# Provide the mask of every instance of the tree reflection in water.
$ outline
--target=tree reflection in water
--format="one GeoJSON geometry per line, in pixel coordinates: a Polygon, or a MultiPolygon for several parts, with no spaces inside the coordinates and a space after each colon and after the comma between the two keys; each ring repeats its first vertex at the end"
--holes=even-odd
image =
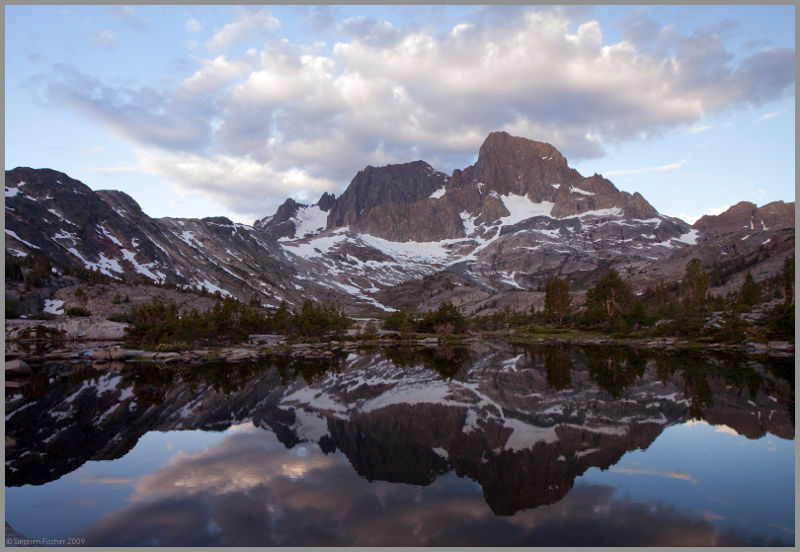
{"type": "Polygon", "coordinates": [[[436,372],[445,380],[451,380],[470,364],[472,359],[469,349],[465,347],[441,346],[432,348],[384,348],[383,353],[394,365],[403,368],[409,368],[420,364],[436,372]]]}
{"type": "MultiPolygon", "coordinates": [[[[161,432],[210,430],[233,432],[223,440],[232,448],[168,464],[135,485],[139,499],[95,525],[97,544],[149,543],[155,531],[146,519],[169,503],[143,492],[144,487],[163,490],[195,528],[213,520],[225,538],[200,531],[195,542],[173,526],[159,544],[319,544],[322,533],[289,530],[284,523],[278,533],[233,535],[244,510],[228,507],[241,501],[274,508],[263,523],[296,522],[308,515],[330,524],[327,530],[338,536],[326,544],[375,544],[356,530],[347,516],[358,516],[376,505],[390,517],[368,516],[375,528],[393,519],[399,532],[386,531],[382,544],[620,544],[595,525],[611,518],[577,512],[557,530],[542,521],[573,506],[588,488],[579,478],[591,468],[609,469],[630,451],[645,450],[668,428],[699,418],[754,440],[769,433],[791,440],[794,435],[793,359],[759,358],[690,352],[643,351],[621,347],[515,346],[481,343],[469,347],[393,348],[312,358],[273,355],[256,362],[183,366],[137,365],[116,373],[82,369],[56,379],[34,375],[29,389],[7,389],[6,483],[10,486],[62,484],[64,476],[96,460],[124,459],[140,440],[161,432]],[[334,499],[335,509],[304,510],[295,503],[301,487],[320,504],[334,499]],[[419,520],[422,511],[438,519],[441,525],[472,536],[468,543],[419,520]],[[330,480],[334,479],[358,499],[349,512],[330,480]],[[206,461],[210,471],[188,487],[180,487],[181,474],[200,474],[206,461]],[[117,541],[101,527],[112,528],[121,535],[117,541]],[[127,528],[138,525],[143,530],[135,535],[127,528]],[[252,480],[241,489],[228,486],[252,480]],[[212,489],[201,480],[217,481],[212,489]],[[459,505],[470,504],[468,515],[459,505]]],[[[660,514],[650,519],[638,505],[608,499],[590,506],[654,521],[650,534],[633,539],[642,544],[720,544],[721,533],[710,523],[655,505],[660,514]],[[659,532],[657,518],[675,520],[675,533],[659,532]],[[695,537],[678,539],[679,526],[695,537]]],[[[737,536],[729,542],[758,542],[737,536]]],[[[14,500],[6,506],[13,516],[14,500]]]]}

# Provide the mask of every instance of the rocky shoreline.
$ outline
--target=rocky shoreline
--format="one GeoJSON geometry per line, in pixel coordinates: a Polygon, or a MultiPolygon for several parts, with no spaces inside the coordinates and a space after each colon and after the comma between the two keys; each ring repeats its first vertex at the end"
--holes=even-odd
{"type": "Polygon", "coordinates": [[[94,341],[113,340],[121,340],[125,337],[124,328],[129,324],[111,321],[102,316],[91,316],[87,317],[68,317],[49,320],[25,319],[5,319],[5,338],[7,343],[25,340],[57,336],[66,340],[94,341]]]}
{"type": "Polygon", "coordinates": [[[344,340],[334,340],[315,343],[293,341],[283,335],[251,335],[247,342],[229,346],[207,347],[178,351],[129,349],[123,346],[125,324],[92,317],[51,320],[6,320],[5,374],[10,377],[31,375],[31,367],[48,363],[90,364],[97,369],[120,370],[128,363],[152,363],[168,365],[199,365],[211,362],[233,363],[257,360],[276,354],[305,359],[322,359],[357,351],[366,347],[385,346],[401,346],[413,348],[428,348],[440,346],[464,346],[487,340],[508,340],[513,343],[573,346],[624,346],[652,350],[674,350],[685,349],[740,352],[745,354],[794,357],[794,343],[780,341],[761,343],[749,342],[736,344],[714,343],[702,343],[671,337],[618,339],[609,337],[561,336],[530,337],[517,334],[491,334],[441,338],[421,335],[404,336],[391,332],[384,332],[378,337],[353,336],[344,340]]]}
{"type": "Polygon", "coordinates": [[[716,342],[712,343],[704,343],[673,337],[639,338],[576,338],[544,337],[525,342],[555,345],[620,345],[644,349],[699,349],[713,351],[723,351],[740,352],[748,354],[768,354],[774,356],[794,356],[794,344],[786,341],[770,341],[765,343],[757,342],[727,343],[716,342]]]}

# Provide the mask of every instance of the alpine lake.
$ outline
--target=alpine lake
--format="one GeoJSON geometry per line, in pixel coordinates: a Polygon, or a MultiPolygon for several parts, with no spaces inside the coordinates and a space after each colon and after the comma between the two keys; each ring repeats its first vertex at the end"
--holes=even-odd
{"type": "Polygon", "coordinates": [[[499,340],[450,346],[370,347],[313,358],[274,354],[255,361],[185,365],[135,361],[102,369],[77,361],[47,362],[28,378],[6,380],[5,512],[7,544],[130,546],[795,546],[795,480],[794,355],[751,356],[719,352],[566,344],[512,345],[499,340]]]}

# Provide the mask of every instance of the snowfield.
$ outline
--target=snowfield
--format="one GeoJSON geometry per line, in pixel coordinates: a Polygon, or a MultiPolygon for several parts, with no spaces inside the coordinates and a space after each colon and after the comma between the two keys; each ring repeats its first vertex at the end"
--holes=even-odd
{"type": "Polygon", "coordinates": [[[317,206],[312,206],[299,208],[295,218],[291,219],[295,225],[295,238],[302,238],[307,236],[316,234],[324,230],[327,225],[327,218],[328,214],[317,206]]]}

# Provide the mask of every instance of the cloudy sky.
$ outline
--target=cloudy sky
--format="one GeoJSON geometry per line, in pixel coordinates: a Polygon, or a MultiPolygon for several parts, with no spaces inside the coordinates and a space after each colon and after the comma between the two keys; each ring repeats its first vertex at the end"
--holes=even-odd
{"type": "Polygon", "coordinates": [[[7,6],[5,10],[6,58],[6,169],[22,166],[58,169],[96,189],[120,189],[133,196],[150,216],[198,217],[224,215],[244,224],[272,213],[288,197],[313,204],[325,190],[339,194],[361,168],[423,159],[445,172],[470,165],[487,133],[498,130],[554,144],[583,175],[601,173],[623,190],[641,192],[660,212],[690,220],[745,199],[760,205],[774,200],[795,201],[794,6],[244,6],[133,6],[7,6]]]}

